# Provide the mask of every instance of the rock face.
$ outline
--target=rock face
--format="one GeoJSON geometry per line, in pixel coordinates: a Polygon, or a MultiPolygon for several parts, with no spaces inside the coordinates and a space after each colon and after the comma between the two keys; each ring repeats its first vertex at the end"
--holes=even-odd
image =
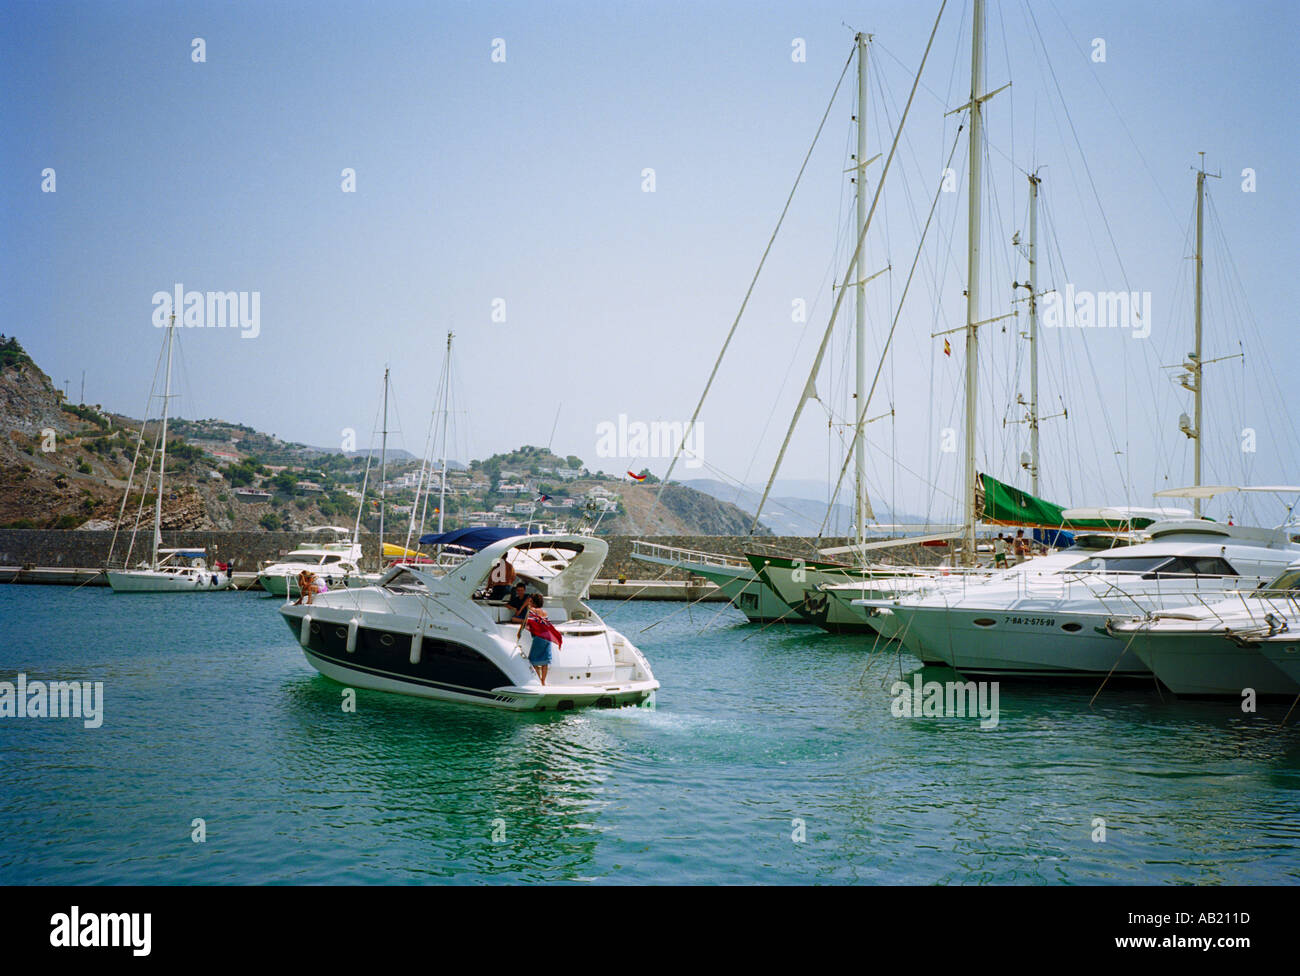
{"type": "MultiPolygon", "coordinates": [[[[639,485],[621,487],[623,501],[627,514],[602,524],[600,534],[635,535],[643,532],[678,535],[723,536],[743,536],[749,533],[751,517],[736,506],[691,488],[669,483],[663,487],[639,485]],[[658,507],[654,505],[656,492],[660,495],[658,507]]],[[[756,534],[767,535],[771,532],[761,525],[756,534]]]]}
{"type": "MultiPolygon", "coordinates": [[[[157,432],[156,420],[146,426],[142,458],[131,482],[131,496],[123,510],[122,501],[139,441],[140,422],[90,406],[70,404],[15,341],[0,339],[0,528],[61,530],[121,523],[124,530],[152,525],[154,487],[142,482],[157,432]]],[[[269,500],[247,500],[236,493],[230,464],[244,455],[205,451],[200,435],[218,428],[238,434],[241,444],[274,445],[284,452],[295,446],[252,430],[215,421],[194,422],[176,419],[168,434],[192,434],[199,439],[191,443],[170,435],[162,521],[164,531],[213,530],[251,532],[329,524],[354,524],[355,510],[341,515],[339,500],[328,507],[317,496],[277,494],[269,500]]],[[[598,534],[745,535],[751,518],[736,506],[689,487],[673,484],[664,488],[656,507],[657,485],[631,484],[602,475],[548,486],[547,491],[571,493],[581,505],[583,492],[597,485],[611,490],[623,507],[600,518],[598,534]]],[[[465,511],[481,510],[487,503],[482,496],[471,498],[465,511]]],[[[575,525],[583,516],[577,506],[561,514],[575,525]]],[[[390,510],[388,525],[404,524],[405,517],[390,510]]],[[[561,461],[547,454],[542,460],[561,461]]]]}

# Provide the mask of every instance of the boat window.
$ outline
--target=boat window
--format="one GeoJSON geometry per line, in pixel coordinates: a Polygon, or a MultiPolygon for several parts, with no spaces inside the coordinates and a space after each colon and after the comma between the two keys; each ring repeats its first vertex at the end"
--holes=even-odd
{"type": "Polygon", "coordinates": [[[429,591],[423,581],[406,571],[401,571],[384,585],[384,589],[391,592],[425,594],[429,591]]]}
{"type": "Polygon", "coordinates": [[[1260,589],[1272,591],[1293,590],[1300,590],[1300,568],[1287,570],[1274,580],[1261,584],[1260,589]]]}
{"type": "Polygon", "coordinates": [[[1236,570],[1225,560],[1218,556],[1186,557],[1179,556],[1143,576],[1148,579],[1167,578],[1189,578],[1201,576],[1237,576],[1236,570]]]}
{"type": "Polygon", "coordinates": [[[327,565],[337,563],[341,561],[342,557],[338,555],[330,555],[325,557],[322,564],[327,565]]]}
{"type": "Polygon", "coordinates": [[[1171,560],[1167,554],[1157,556],[1096,556],[1073,565],[1068,569],[1075,572],[1140,573],[1149,572],[1171,560]]]}

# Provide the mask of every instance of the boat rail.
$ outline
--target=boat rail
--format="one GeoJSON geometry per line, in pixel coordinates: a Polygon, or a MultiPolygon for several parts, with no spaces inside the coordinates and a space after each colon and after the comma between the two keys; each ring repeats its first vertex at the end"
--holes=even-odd
{"type": "Polygon", "coordinates": [[[737,557],[700,551],[641,540],[634,540],[632,554],[665,559],[683,563],[700,563],[706,565],[733,568],[751,569],[747,560],[737,557]]]}

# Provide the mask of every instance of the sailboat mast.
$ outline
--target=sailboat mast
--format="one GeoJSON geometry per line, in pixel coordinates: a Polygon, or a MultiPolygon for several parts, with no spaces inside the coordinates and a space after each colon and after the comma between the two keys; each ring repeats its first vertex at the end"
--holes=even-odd
{"type": "Polygon", "coordinates": [[[164,484],[167,433],[169,410],[175,318],[173,313],[169,318],[167,344],[165,390],[163,399],[162,424],[160,443],[160,462],[158,482],[158,491],[155,509],[155,522],[153,535],[151,569],[158,569],[158,553],[161,536],[161,519],[164,484]]]}
{"type": "MultiPolygon", "coordinates": [[[[855,542],[860,545],[864,542],[867,516],[866,491],[866,462],[864,420],[867,398],[867,375],[868,371],[865,296],[866,274],[865,247],[860,251],[856,268],[857,284],[855,290],[855,341],[856,345],[854,411],[856,421],[853,447],[856,473],[854,503],[855,542]]],[[[856,236],[860,238],[867,219],[867,200],[865,190],[867,139],[868,78],[867,45],[871,36],[859,32],[856,36],[858,63],[857,157],[856,178],[856,236]]]]}
{"type": "Polygon", "coordinates": [[[1037,259],[1036,254],[1038,191],[1040,179],[1036,174],[1029,174],[1029,202],[1030,206],[1028,254],[1029,286],[1030,399],[1028,420],[1030,441],[1032,495],[1040,496],[1039,473],[1039,408],[1038,383],[1037,259]]]}
{"type": "Polygon", "coordinates": [[[440,480],[440,497],[438,513],[438,533],[442,533],[444,528],[447,470],[447,436],[449,405],[449,394],[451,379],[451,349],[454,335],[451,331],[447,335],[446,358],[446,366],[444,372],[442,444],[442,464],[440,480]]]}
{"type": "Polygon", "coordinates": [[[969,150],[968,250],[965,401],[965,527],[963,547],[963,561],[968,565],[974,565],[976,546],[976,413],[978,389],[978,357],[979,259],[981,206],[982,130],[983,52],[984,0],[974,0],[972,40],[969,150]]]}
{"type": "MultiPolygon", "coordinates": [[[[1202,163],[1197,173],[1196,246],[1195,259],[1194,344],[1192,359],[1194,386],[1194,485],[1198,487],[1202,484],[1202,406],[1203,384],[1202,349],[1203,241],[1203,213],[1205,174],[1202,155],[1202,163]]],[[[1195,518],[1201,518],[1201,498],[1195,497],[1193,501],[1193,513],[1195,518]]]]}
{"type": "Polygon", "coordinates": [[[386,455],[388,404],[389,376],[389,370],[386,366],[384,377],[383,406],[383,424],[381,436],[381,482],[380,486],[381,504],[379,527],[378,562],[379,570],[383,570],[384,525],[386,505],[386,455]]]}

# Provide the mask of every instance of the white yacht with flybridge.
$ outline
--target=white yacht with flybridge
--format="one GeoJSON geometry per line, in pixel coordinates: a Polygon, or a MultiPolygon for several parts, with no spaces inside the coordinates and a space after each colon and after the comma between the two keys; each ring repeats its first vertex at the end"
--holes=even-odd
{"type": "Polygon", "coordinates": [[[1118,677],[1150,677],[1150,668],[1109,636],[1106,625],[1112,619],[1186,606],[1197,600],[1218,600],[1231,591],[1253,587],[1277,577],[1300,553],[1288,526],[1266,529],[1191,519],[1159,522],[1147,528],[1151,541],[1098,553],[1047,574],[1011,574],[982,581],[966,580],[962,585],[914,597],[858,601],[864,606],[890,612],[902,646],[926,660],[938,660],[965,674],[982,677],[1071,678],[1112,674],[1118,677]]]}
{"type": "Polygon", "coordinates": [[[390,568],[375,586],[329,591],[308,604],[285,604],[280,610],[310,664],[323,675],[352,687],[521,711],[562,711],[584,707],[613,707],[646,703],[660,686],[644,656],[627,637],[605,623],[583,600],[607,556],[607,543],[589,535],[529,535],[523,527],[477,528],[424,535],[419,544],[436,548],[442,558],[457,553],[465,558],[452,565],[399,564],[390,568]],[[546,613],[562,637],[543,686],[527,658],[528,639],[519,640],[519,624],[511,623],[512,609],[504,600],[492,599],[488,576],[502,559],[513,566],[517,579],[544,597],[546,613]]]}
{"type": "Polygon", "coordinates": [[[301,572],[308,571],[323,579],[329,588],[367,585],[371,581],[362,574],[360,567],[362,552],[361,545],[353,541],[350,529],[338,526],[313,526],[306,530],[307,538],[302,545],[277,560],[266,563],[259,568],[258,582],[263,590],[275,596],[299,596],[298,576],[301,572]]]}

